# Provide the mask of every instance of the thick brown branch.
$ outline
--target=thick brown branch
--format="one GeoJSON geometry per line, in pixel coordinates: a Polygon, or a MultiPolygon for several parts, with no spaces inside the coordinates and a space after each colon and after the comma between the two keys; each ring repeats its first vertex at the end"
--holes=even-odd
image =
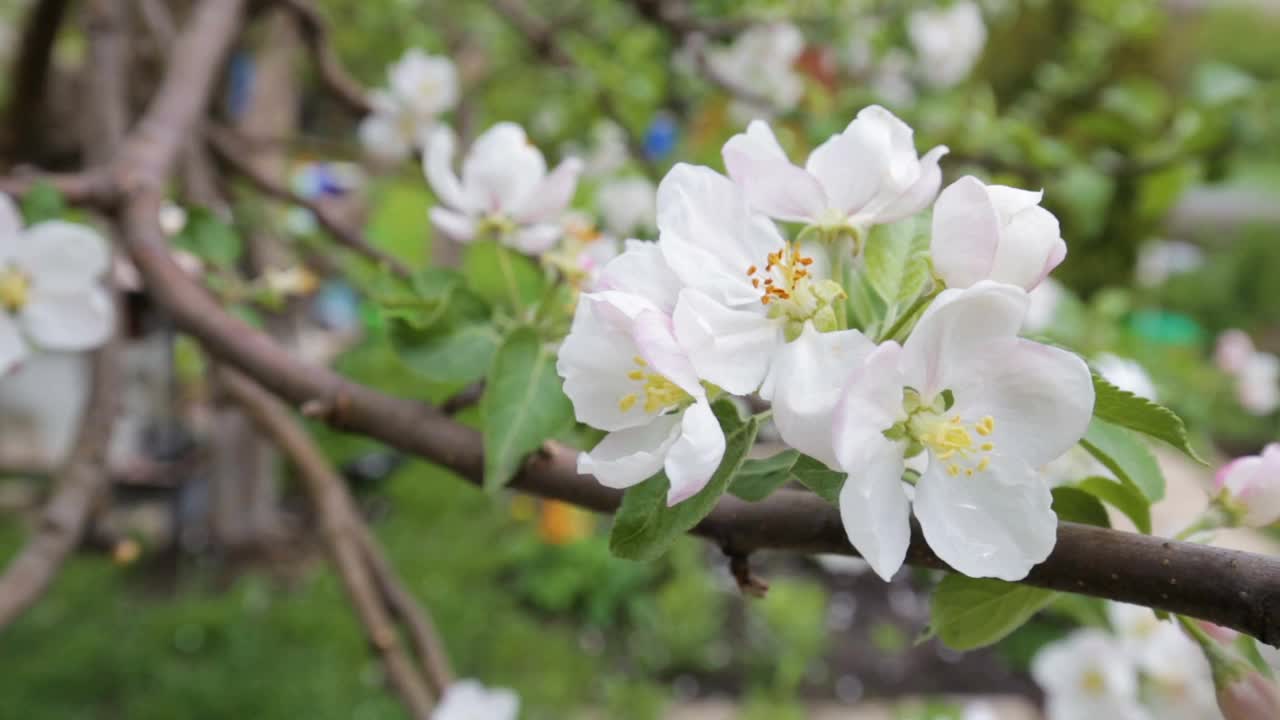
{"type": "MultiPolygon", "coordinates": [[[[259,386],[238,373],[222,368],[218,375],[223,387],[286,454],[295,466],[321,521],[324,540],[369,643],[381,659],[391,681],[405,706],[415,718],[428,718],[434,703],[432,692],[401,646],[399,632],[383,600],[382,589],[388,581],[379,582],[379,577],[392,573],[388,565],[367,562],[375,556],[382,560],[355,508],[342,479],[315,446],[306,432],[293,418],[288,410],[259,386]]],[[[447,661],[439,657],[432,659],[447,671],[447,661]]],[[[431,649],[444,656],[438,644],[431,649]]],[[[390,575],[390,580],[398,588],[398,579],[390,575]]]]}
{"type": "Polygon", "coordinates": [[[328,27],[318,10],[303,0],[279,0],[279,5],[291,11],[296,19],[304,41],[313,58],[323,83],[334,96],[355,113],[361,115],[369,114],[372,109],[365,89],[345,68],[333,47],[329,37],[328,27]]]}

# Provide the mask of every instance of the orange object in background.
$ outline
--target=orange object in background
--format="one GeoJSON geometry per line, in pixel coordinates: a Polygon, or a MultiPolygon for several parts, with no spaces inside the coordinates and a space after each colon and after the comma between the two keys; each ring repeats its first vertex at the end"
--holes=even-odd
{"type": "Polygon", "coordinates": [[[572,505],[560,501],[548,500],[541,503],[538,528],[540,538],[545,542],[555,545],[567,544],[586,537],[592,531],[594,524],[591,514],[572,505]]]}

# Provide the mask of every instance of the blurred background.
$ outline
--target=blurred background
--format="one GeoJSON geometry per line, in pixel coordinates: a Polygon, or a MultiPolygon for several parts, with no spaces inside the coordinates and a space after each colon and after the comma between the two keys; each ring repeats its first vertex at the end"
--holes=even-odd
{"type": "MultiPolygon", "coordinates": [[[[917,148],[949,145],[943,171],[1036,190],[1060,220],[1070,253],[1051,283],[1037,289],[1033,335],[1076,349],[1117,384],[1161,401],[1186,418],[1199,449],[1216,464],[1280,438],[1280,52],[1280,3],[1202,0],[984,0],[977,2],[506,0],[321,0],[336,54],[367,88],[387,84],[387,68],[413,47],[452,58],[460,79],[459,102],[445,119],[466,139],[502,119],[521,123],[551,161],[574,155],[587,164],[574,206],[619,234],[652,237],[651,219],[626,217],[674,161],[721,166],[720,146],[752,117],[768,116],[794,158],[841,130],[862,106],[883,103],[915,128],[917,148]],[[1229,330],[1249,343],[1240,363],[1214,355],[1229,330]],[[628,181],[641,197],[618,205],[606,199],[628,181]]],[[[1059,603],[994,648],[962,655],[927,637],[929,573],[907,570],[886,585],[856,559],[757,555],[752,569],[771,586],[763,598],[743,598],[717,548],[688,538],[661,560],[643,565],[610,556],[607,520],[556,502],[486,494],[434,467],[316,425],[314,429],[412,592],[433,614],[459,673],[519,691],[525,718],[1036,718],[1042,695],[1027,670],[1038,648],[1068,633],[1090,609],[1059,603]]],[[[131,294],[124,411],[106,462],[113,488],[95,512],[89,536],[44,600],[0,635],[0,715],[28,718],[402,718],[325,557],[306,499],[252,426],[208,391],[202,357],[141,294],[131,294]]],[[[362,224],[378,247],[413,267],[458,262],[455,248],[433,240],[426,210],[435,203],[415,161],[390,162],[321,86],[295,24],[266,7],[232,53],[218,101],[223,120],[258,141],[257,162],[301,193],[362,224]]],[[[246,289],[245,313],[292,308],[286,334],[296,352],[395,395],[443,401],[458,385],[426,381],[391,350],[386,322],[367,299],[378,274],[325,250],[314,216],[217,186],[170,209],[170,230],[210,283],[230,282],[224,268],[260,262],[266,282],[246,289]],[[305,264],[272,264],[277,245],[304,249],[305,264]],[[333,279],[335,264],[358,281],[333,279]]],[[[0,167],[77,168],[86,27],[80,2],[5,0],[0,7],[0,167]],[[51,15],[57,28],[46,68],[36,66],[51,15]]],[[[67,453],[87,394],[85,357],[47,354],[0,381],[0,558],[12,556],[36,523],[52,470],[67,453]]],[[[1154,511],[1156,533],[1177,531],[1203,506],[1212,471],[1158,455],[1171,484],[1154,511]]],[[[186,2],[130,2],[143,70],[164,67],[163,20],[184,13],[186,2]]],[[[26,220],[78,215],[49,189],[24,198],[26,220]]],[[[1237,533],[1223,543],[1271,553],[1271,535],[1237,533]]]]}

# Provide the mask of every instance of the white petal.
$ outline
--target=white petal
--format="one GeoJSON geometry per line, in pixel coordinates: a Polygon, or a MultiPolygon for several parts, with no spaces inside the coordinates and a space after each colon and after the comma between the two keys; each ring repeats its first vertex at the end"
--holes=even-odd
{"type": "Polygon", "coordinates": [[[668,507],[674,505],[694,495],[703,489],[722,461],[726,446],[726,441],[723,432],[708,403],[704,400],[688,408],[682,415],[680,435],[668,452],[664,466],[670,485],[667,498],[668,507]]]}
{"type": "Polygon", "coordinates": [[[594,475],[601,484],[608,487],[621,489],[640,483],[662,470],[667,453],[680,437],[682,414],[672,414],[654,418],[644,425],[611,432],[589,452],[580,453],[577,467],[578,473],[594,475]]]}
{"type": "Polygon", "coordinates": [[[967,288],[989,276],[1000,238],[999,217],[983,183],[972,176],[964,176],[939,193],[933,210],[931,246],[930,251],[935,269],[951,288],[967,288]]]}
{"type": "Polygon", "coordinates": [[[426,151],[423,158],[424,174],[433,191],[442,203],[455,210],[469,214],[480,209],[467,194],[452,167],[456,141],[452,130],[445,126],[441,126],[430,133],[426,151]]]}
{"type": "Polygon", "coordinates": [[[674,320],[676,337],[688,353],[698,376],[736,395],[748,394],[757,390],[769,369],[775,351],[782,339],[781,330],[777,323],[760,314],[728,308],[698,290],[686,289],[681,293],[675,309],[674,320]]]}
{"type": "Polygon", "coordinates": [[[7,314],[0,312],[0,379],[13,370],[28,356],[28,348],[20,332],[17,324],[12,317],[7,314]]]}
{"type": "Polygon", "coordinates": [[[902,350],[896,343],[889,341],[879,346],[867,356],[861,366],[853,370],[834,410],[831,434],[838,468],[846,472],[856,471],[868,462],[886,440],[883,433],[906,416],[903,410],[903,383],[899,368],[902,350]]]}
{"type": "Polygon", "coordinates": [[[64,351],[83,351],[99,346],[109,338],[114,330],[114,310],[109,294],[99,286],[81,291],[64,293],[34,292],[18,317],[22,327],[33,343],[42,349],[64,351]]]}
{"type": "Polygon", "coordinates": [[[625,251],[602,269],[596,287],[600,290],[617,290],[645,297],[661,310],[670,313],[674,311],[681,285],[665,259],[657,243],[638,240],[627,240],[625,251]]]}
{"type": "Polygon", "coordinates": [[[412,151],[411,143],[400,131],[399,123],[395,117],[378,114],[373,114],[363,119],[358,128],[358,137],[363,148],[377,161],[388,164],[398,163],[408,158],[412,151]]]}
{"type": "Polygon", "coordinates": [[[1056,542],[1057,518],[1052,509],[1052,497],[1048,485],[1031,466],[1015,457],[998,456],[987,469],[970,476],[949,477],[943,469],[943,463],[932,460],[916,488],[914,507],[927,541],[936,554],[957,571],[972,577],[993,577],[1011,581],[1023,579],[1033,566],[1046,558],[1056,542]]]}
{"type": "Polygon", "coordinates": [[[926,402],[931,402],[935,395],[960,381],[975,364],[986,357],[986,348],[994,341],[1014,337],[1019,330],[1029,302],[1026,292],[1013,286],[984,281],[968,289],[944,291],[925,312],[903,347],[903,370],[907,385],[919,391],[926,402]]]}
{"type": "Polygon", "coordinates": [[[419,49],[409,49],[402,58],[389,69],[389,85],[395,96],[411,108],[415,114],[422,116],[434,116],[451,108],[458,100],[458,84],[456,70],[452,61],[445,57],[429,55],[419,49]]]}
{"type": "Polygon", "coordinates": [[[1038,206],[1032,206],[1021,210],[1012,216],[1003,229],[1001,240],[990,275],[993,280],[1017,285],[1029,290],[1037,286],[1057,264],[1065,258],[1066,246],[1060,234],[1059,222],[1050,212],[1038,206]]]}
{"type": "Polygon", "coordinates": [[[747,133],[735,135],[725,145],[722,153],[729,176],[744,189],[749,204],[755,209],[769,216],[788,221],[805,222],[817,220],[828,203],[822,188],[812,175],[794,165],[786,158],[767,124],[758,120],[751,123],[747,133]]]}
{"type": "Polygon", "coordinates": [[[942,178],[939,163],[940,158],[950,152],[946,146],[936,146],[918,160],[918,177],[910,186],[877,212],[876,221],[880,223],[891,223],[914,214],[926,208],[936,197],[942,178]]]}
{"type": "Polygon", "coordinates": [[[783,344],[777,353],[772,371],[773,381],[772,395],[773,419],[784,442],[833,468],[838,466],[832,442],[833,415],[844,381],[856,367],[860,367],[876,346],[858,330],[820,333],[810,323],[806,323],[804,330],[796,340],[783,344]]]}
{"type": "Polygon", "coordinates": [[[503,122],[495,125],[477,138],[463,163],[462,170],[462,184],[469,198],[487,212],[512,213],[525,205],[529,197],[542,182],[546,174],[546,164],[541,152],[530,143],[523,129],[515,123],[503,122]]]}
{"type": "Polygon", "coordinates": [[[846,132],[833,136],[812,151],[806,162],[806,170],[819,181],[831,207],[839,210],[846,216],[853,215],[870,201],[878,188],[881,177],[886,170],[883,166],[883,156],[867,145],[865,138],[858,134],[846,132]]]}
{"type": "Polygon", "coordinates": [[[1094,402],[1094,390],[1088,368],[1081,358],[1067,351],[1020,338],[994,340],[964,373],[958,373],[951,387],[956,402],[952,411],[971,423],[989,415],[995,420],[993,432],[986,440],[994,444],[997,454],[1017,456],[1030,465],[1038,467],[1060,456],[1079,441],[1091,420],[1094,402]]]}
{"type": "Polygon", "coordinates": [[[20,245],[12,256],[13,262],[30,274],[33,290],[45,290],[58,292],[83,291],[95,284],[99,278],[105,274],[110,262],[110,253],[106,240],[96,231],[84,225],[62,221],[52,220],[33,225],[23,232],[20,245]]]}
{"type": "Polygon", "coordinates": [[[640,391],[640,385],[626,375],[637,368],[633,360],[639,353],[628,330],[607,321],[599,312],[600,303],[585,295],[579,302],[570,332],[561,346],[557,360],[557,372],[564,380],[563,388],[573,405],[578,420],[593,427],[613,431],[648,423],[651,419],[642,411],[642,401],[625,411],[619,405],[623,397],[640,391]]]}
{"type": "Polygon", "coordinates": [[[560,225],[553,223],[547,223],[520,228],[506,239],[507,244],[525,254],[533,256],[539,255],[551,249],[563,234],[563,229],[560,225]]]}
{"type": "Polygon", "coordinates": [[[572,200],[583,165],[580,159],[571,157],[564,160],[534,189],[519,207],[513,211],[513,217],[520,222],[547,222],[563,211],[572,200]]]}
{"type": "Polygon", "coordinates": [[[467,243],[475,239],[476,220],[462,213],[450,210],[443,206],[434,206],[429,211],[429,217],[433,226],[441,235],[454,242],[467,243]]]}
{"type": "Polygon", "coordinates": [[[901,480],[904,469],[903,449],[900,444],[890,442],[882,437],[862,463],[851,471],[840,492],[839,506],[842,523],[851,543],[882,579],[889,581],[902,565],[910,542],[909,504],[901,480]]]}

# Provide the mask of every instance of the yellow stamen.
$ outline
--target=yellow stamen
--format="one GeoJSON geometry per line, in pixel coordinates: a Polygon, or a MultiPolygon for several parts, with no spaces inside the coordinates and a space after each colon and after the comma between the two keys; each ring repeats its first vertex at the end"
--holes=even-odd
{"type": "Polygon", "coordinates": [[[621,398],[618,404],[619,409],[624,413],[630,411],[635,406],[638,401],[638,396],[634,393],[630,393],[621,398]]]}
{"type": "Polygon", "coordinates": [[[22,309],[27,303],[30,285],[30,280],[27,275],[13,268],[8,268],[0,271],[0,307],[11,313],[22,309]]]}
{"type": "Polygon", "coordinates": [[[628,378],[639,381],[644,379],[644,372],[640,370],[635,370],[628,373],[628,378]]]}

